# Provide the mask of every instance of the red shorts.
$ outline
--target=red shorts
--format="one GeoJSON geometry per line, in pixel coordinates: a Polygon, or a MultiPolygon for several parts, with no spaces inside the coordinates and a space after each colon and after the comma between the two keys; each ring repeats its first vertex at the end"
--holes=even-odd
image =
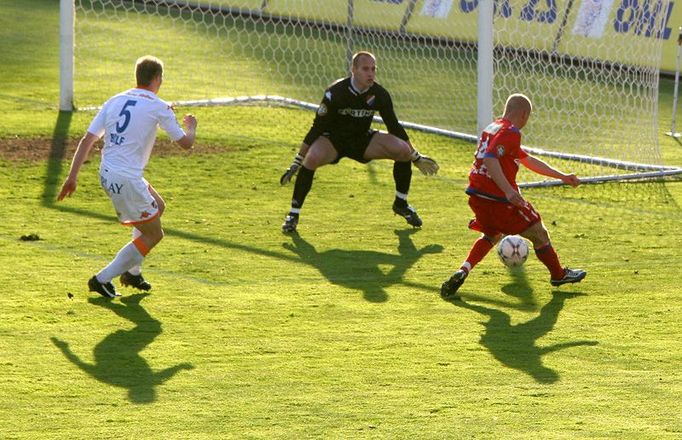
{"type": "Polygon", "coordinates": [[[469,205],[475,215],[475,219],[471,220],[469,224],[469,228],[483,233],[492,237],[501,233],[507,235],[514,235],[519,234],[535,224],[541,221],[540,215],[528,201],[526,206],[521,208],[508,203],[495,201],[486,199],[476,196],[469,196],[469,205]]]}

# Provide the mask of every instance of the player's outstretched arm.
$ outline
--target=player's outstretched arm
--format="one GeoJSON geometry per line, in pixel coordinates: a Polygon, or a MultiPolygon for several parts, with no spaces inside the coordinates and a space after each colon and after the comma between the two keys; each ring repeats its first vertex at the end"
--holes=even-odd
{"type": "Polygon", "coordinates": [[[186,114],[183,119],[183,124],[185,131],[185,135],[176,142],[184,149],[188,150],[192,148],[196,137],[196,128],[198,123],[196,117],[191,114],[186,114]]]}
{"type": "Polygon", "coordinates": [[[527,157],[521,160],[521,163],[530,170],[538,174],[562,180],[566,184],[570,185],[574,187],[580,185],[580,180],[574,173],[564,173],[554,168],[542,160],[533,156],[529,155],[527,157]]]}
{"type": "Polygon", "coordinates": [[[80,169],[87,158],[93,146],[99,137],[89,132],[88,131],[79,143],[73,158],[69,174],[67,178],[63,184],[57,199],[59,201],[63,200],[65,197],[70,196],[76,191],[77,185],[77,179],[80,169]]]}
{"type": "Polygon", "coordinates": [[[280,178],[280,185],[284,185],[290,182],[296,174],[298,170],[302,165],[302,163],[309,148],[309,145],[304,142],[301,146],[291,165],[287,168],[280,178]]]}

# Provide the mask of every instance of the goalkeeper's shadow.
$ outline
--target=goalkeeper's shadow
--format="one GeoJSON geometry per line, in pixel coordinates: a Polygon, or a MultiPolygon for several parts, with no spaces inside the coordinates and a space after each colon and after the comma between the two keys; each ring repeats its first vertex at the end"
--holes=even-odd
{"type": "MultiPolygon", "coordinates": [[[[165,236],[175,237],[219,247],[267,257],[294,263],[304,263],[316,268],[329,282],[352,290],[361,291],[368,302],[381,303],[389,299],[385,288],[398,284],[430,290],[431,287],[403,280],[405,274],[423,255],[442,252],[443,246],[433,243],[418,250],[410,237],[418,229],[397,230],[393,232],[398,236],[398,253],[389,253],[367,250],[333,249],[318,252],[315,246],[296,233],[292,235],[292,243],[285,243],[281,246],[289,252],[280,252],[270,249],[251,246],[212,236],[206,236],[174,228],[164,227],[165,236]]],[[[101,220],[117,221],[113,216],[70,206],[53,204],[48,207],[60,211],[101,220]]]]}
{"type": "Polygon", "coordinates": [[[380,303],[388,300],[388,294],[386,288],[398,284],[411,285],[403,281],[406,272],[424,255],[442,252],[443,247],[437,244],[427,245],[420,249],[416,248],[410,236],[418,230],[394,230],[399,240],[397,254],[367,250],[331,249],[320,251],[312,244],[298,234],[292,234],[292,243],[284,243],[283,247],[298,257],[299,261],[316,268],[329,282],[352,290],[361,291],[365,300],[375,303],[380,303]]]}

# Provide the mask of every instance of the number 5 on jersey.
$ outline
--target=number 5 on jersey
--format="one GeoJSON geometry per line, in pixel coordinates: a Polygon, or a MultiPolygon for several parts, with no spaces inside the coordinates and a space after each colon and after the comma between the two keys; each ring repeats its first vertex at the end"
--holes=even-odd
{"type": "Polygon", "coordinates": [[[128,108],[136,105],[137,101],[133,100],[128,100],[124,105],[119,113],[119,117],[123,117],[122,121],[117,122],[116,127],[116,132],[119,134],[111,133],[111,137],[110,142],[115,145],[121,145],[125,141],[125,137],[118,135],[121,133],[123,133],[129,124],[131,119],[131,114],[128,108]]]}
{"type": "Polygon", "coordinates": [[[129,109],[128,111],[128,107],[135,106],[138,102],[134,100],[129,100],[124,104],[118,117],[123,116],[123,121],[116,124],[116,129],[117,133],[122,133],[127,127],[131,119],[131,114],[129,109]]]}

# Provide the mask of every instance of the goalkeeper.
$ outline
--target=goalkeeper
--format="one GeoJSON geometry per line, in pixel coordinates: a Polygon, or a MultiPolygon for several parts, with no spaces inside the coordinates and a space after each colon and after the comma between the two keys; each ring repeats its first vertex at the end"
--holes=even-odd
{"type": "Polygon", "coordinates": [[[297,173],[290,210],[281,228],[284,233],[295,233],[298,224],[300,212],[306,197],[312,186],[315,169],[325,165],[338,163],[341,158],[347,157],[364,164],[376,159],[389,159],[395,161],[393,169],[396,191],[396,196],[392,208],[394,213],[401,216],[412,226],[419,227],[423,224],[416,211],[407,201],[412,175],[411,162],[425,175],[435,175],[439,168],[434,160],[422,155],[413,148],[404,129],[396,117],[390,95],[387,90],[375,82],[376,70],[376,60],[373,54],[364,51],[355,53],[352,59],[351,76],[334,82],[325,92],[312,126],[305,138],[294,161],[279,180],[282,185],[288,183],[297,173]],[[375,110],[379,112],[389,133],[370,129],[375,110]]]}

